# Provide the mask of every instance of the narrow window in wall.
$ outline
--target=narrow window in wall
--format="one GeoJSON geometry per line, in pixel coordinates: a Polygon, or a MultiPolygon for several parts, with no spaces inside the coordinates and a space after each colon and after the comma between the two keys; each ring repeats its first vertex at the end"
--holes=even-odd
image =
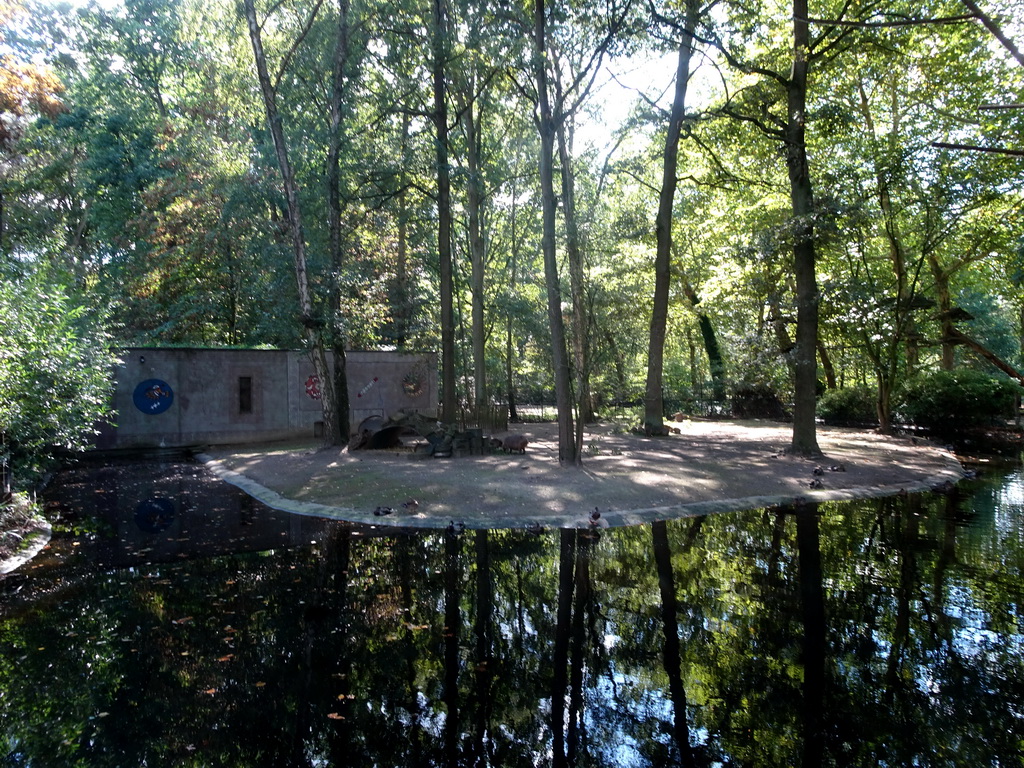
{"type": "Polygon", "coordinates": [[[252,376],[240,376],[238,379],[238,393],[239,413],[252,413],[253,408],[252,391],[252,376]]]}

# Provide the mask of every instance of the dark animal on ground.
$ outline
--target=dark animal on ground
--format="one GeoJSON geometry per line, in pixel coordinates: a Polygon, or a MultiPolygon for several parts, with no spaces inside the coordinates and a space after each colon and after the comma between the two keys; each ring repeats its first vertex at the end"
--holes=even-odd
{"type": "Polygon", "coordinates": [[[528,440],[524,435],[518,434],[506,437],[503,442],[503,449],[508,453],[520,453],[525,454],[528,440]]]}

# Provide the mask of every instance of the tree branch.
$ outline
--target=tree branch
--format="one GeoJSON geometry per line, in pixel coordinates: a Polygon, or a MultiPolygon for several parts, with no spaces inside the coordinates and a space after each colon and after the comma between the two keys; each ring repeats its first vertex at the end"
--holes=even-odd
{"type": "Polygon", "coordinates": [[[717,112],[737,120],[750,123],[760,130],[765,135],[784,142],[786,138],[785,128],[774,128],[765,122],[758,118],[738,112],[728,107],[721,107],[717,112]]]}
{"type": "Polygon", "coordinates": [[[947,149],[984,152],[1019,157],[1024,157],[1024,150],[1005,149],[953,143],[939,142],[932,142],[931,146],[938,148],[947,149]]]}
{"type": "Polygon", "coordinates": [[[989,31],[1011,54],[1023,67],[1024,65],[1024,55],[1016,46],[1002,31],[992,18],[983,12],[977,4],[972,0],[962,0],[963,3],[982,23],[989,31]]]}
{"type": "Polygon", "coordinates": [[[282,59],[281,64],[274,78],[274,88],[275,92],[279,91],[281,81],[296,51],[308,34],[317,15],[325,0],[317,0],[316,4],[312,10],[306,23],[300,33],[282,59]]]}
{"type": "Polygon", "coordinates": [[[789,88],[789,79],[784,75],[776,71],[742,62],[731,53],[720,40],[714,40],[710,39],[705,41],[694,35],[694,39],[699,42],[703,42],[719,51],[725,58],[729,65],[735,69],[745,74],[757,74],[761,76],[775,81],[784,88],[789,88]]]}
{"type": "Polygon", "coordinates": [[[920,25],[963,23],[978,18],[974,13],[950,17],[943,17],[931,19],[904,19],[893,21],[878,22],[856,21],[846,21],[837,19],[805,18],[793,17],[797,21],[803,21],[809,24],[861,28],[879,28],[902,27],[920,25]]]}

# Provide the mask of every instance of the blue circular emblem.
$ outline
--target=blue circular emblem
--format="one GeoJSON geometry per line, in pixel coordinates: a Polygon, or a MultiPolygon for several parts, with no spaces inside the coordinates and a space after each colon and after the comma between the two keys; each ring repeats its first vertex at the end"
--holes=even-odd
{"type": "Polygon", "coordinates": [[[169,409],[173,402],[173,391],[167,383],[158,379],[150,379],[141,382],[136,387],[133,394],[133,402],[137,409],[146,414],[153,415],[162,413],[169,409]]]}

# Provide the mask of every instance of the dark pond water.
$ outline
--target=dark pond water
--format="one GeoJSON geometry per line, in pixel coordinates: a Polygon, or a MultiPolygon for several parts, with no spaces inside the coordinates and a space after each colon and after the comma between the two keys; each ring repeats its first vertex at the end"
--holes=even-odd
{"type": "Polygon", "coordinates": [[[82,468],[60,476],[47,500],[65,528],[33,563],[0,582],[0,765],[9,766],[1015,766],[1024,765],[1023,476],[1020,470],[990,471],[953,494],[753,511],[589,534],[575,531],[396,532],[283,515],[260,506],[188,463],[145,463],[82,468]]]}

